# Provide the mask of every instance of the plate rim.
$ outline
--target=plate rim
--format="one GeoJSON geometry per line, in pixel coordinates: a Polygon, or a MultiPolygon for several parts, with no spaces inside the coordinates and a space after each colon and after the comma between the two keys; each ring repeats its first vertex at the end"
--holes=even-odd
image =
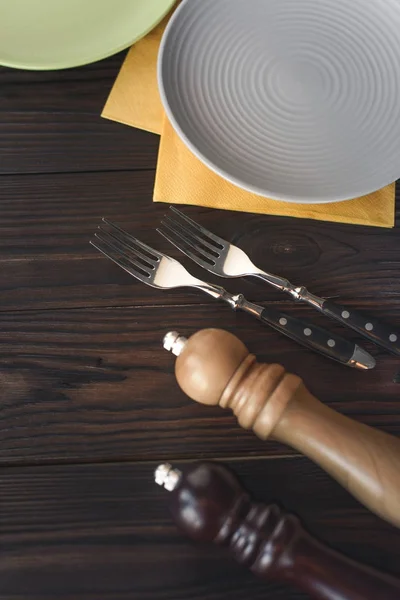
{"type": "Polygon", "coordinates": [[[178,0],[166,0],[167,4],[167,8],[160,15],[151,25],[129,41],[102,54],[94,56],[93,58],[86,58],[81,61],[71,63],[69,62],[60,62],[51,64],[51,66],[42,64],[27,64],[20,61],[5,61],[0,57],[0,66],[10,68],[33,71],[54,71],[80,67],[88,65],[105,59],[122,51],[136,43],[152,31],[168,14],[176,3],[178,0]]]}
{"type": "Polygon", "coordinates": [[[296,204],[312,205],[317,204],[329,204],[356,200],[375,193],[380,190],[396,182],[397,180],[390,181],[374,189],[366,189],[362,190],[355,195],[329,196],[319,199],[315,199],[310,202],[303,198],[285,194],[275,194],[257,186],[251,185],[232,175],[216,165],[211,161],[190,141],[177,121],[169,104],[162,74],[163,66],[163,60],[166,48],[169,41],[170,32],[175,22],[179,17],[180,13],[191,0],[183,0],[173,13],[164,31],[160,45],[157,64],[157,77],[160,96],[167,117],[178,135],[184,143],[195,156],[212,171],[224,179],[239,188],[264,198],[268,199],[296,204]]]}

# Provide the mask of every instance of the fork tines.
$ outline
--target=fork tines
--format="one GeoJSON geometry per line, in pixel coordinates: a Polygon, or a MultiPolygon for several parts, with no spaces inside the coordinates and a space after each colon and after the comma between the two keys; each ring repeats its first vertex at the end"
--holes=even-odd
{"type": "Polygon", "coordinates": [[[225,249],[226,242],[198,224],[175,208],[171,206],[169,214],[165,215],[160,227],[157,231],[176,247],[190,258],[205,268],[215,265],[217,260],[225,249]]]}
{"type": "Polygon", "coordinates": [[[95,235],[95,241],[91,240],[91,244],[104,255],[130,274],[142,281],[150,278],[152,273],[156,268],[162,257],[162,255],[156,251],[108,220],[103,218],[102,221],[106,227],[100,225],[95,235]]]}

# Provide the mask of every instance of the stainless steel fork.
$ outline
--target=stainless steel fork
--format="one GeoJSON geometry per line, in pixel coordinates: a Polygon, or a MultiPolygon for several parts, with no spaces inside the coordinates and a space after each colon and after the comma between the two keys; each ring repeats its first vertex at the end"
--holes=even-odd
{"type": "Polygon", "coordinates": [[[283,278],[261,270],[253,264],[249,257],[241,249],[212,233],[175,208],[171,206],[169,215],[165,216],[161,227],[158,231],[180,250],[198,264],[210,272],[219,276],[227,278],[236,278],[249,275],[257,277],[276,288],[289,294],[297,301],[304,301],[324,314],[353,329],[363,336],[395,354],[400,356],[400,332],[376,319],[331,301],[319,297],[311,293],[303,286],[298,287],[283,278]]]}
{"type": "Polygon", "coordinates": [[[361,348],[351,342],[306,322],[270,308],[248,302],[242,294],[234,295],[227,292],[224,288],[205,282],[194,277],[177,261],[147,245],[112,223],[103,218],[103,226],[100,226],[91,243],[98,250],[135,278],[146,284],[159,289],[170,289],[184,287],[190,287],[198,289],[217,299],[225,301],[232,309],[246,312],[304,346],[349,366],[364,370],[371,369],[375,366],[375,359],[361,348]]]}

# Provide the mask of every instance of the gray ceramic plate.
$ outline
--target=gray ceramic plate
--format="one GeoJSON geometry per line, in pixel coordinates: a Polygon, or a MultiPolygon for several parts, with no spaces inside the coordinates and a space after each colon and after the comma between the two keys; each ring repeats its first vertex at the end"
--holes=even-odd
{"type": "Polygon", "coordinates": [[[400,175],[400,0],[184,0],[171,19],[162,42],[159,60],[159,86],[165,110],[175,129],[186,144],[207,166],[236,185],[260,195],[294,202],[317,203],[349,199],[372,192],[396,180],[400,175]]]}

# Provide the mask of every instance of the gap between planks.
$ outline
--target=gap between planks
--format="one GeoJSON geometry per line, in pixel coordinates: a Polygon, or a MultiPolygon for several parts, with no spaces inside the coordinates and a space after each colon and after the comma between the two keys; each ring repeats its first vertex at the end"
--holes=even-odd
{"type": "Polygon", "coordinates": [[[0,464],[0,469],[30,468],[47,469],[53,467],[68,467],[77,466],[85,467],[107,465],[130,465],[134,466],[147,465],[155,465],[163,462],[177,462],[185,464],[189,464],[200,461],[215,462],[249,462],[253,461],[302,459],[306,458],[302,454],[298,453],[289,454],[283,453],[284,454],[268,455],[223,455],[216,457],[208,457],[204,459],[200,457],[194,457],[190,458],[179,456],[172,456],[167,459],[159,458],[161,459],[140,459],[136,460],[127,457],[126,459],[120,458],[92,460],[78,460],[70,459],[53,461],[49,459],[38,462],[32,461],[12,461],[0,464]]]}

